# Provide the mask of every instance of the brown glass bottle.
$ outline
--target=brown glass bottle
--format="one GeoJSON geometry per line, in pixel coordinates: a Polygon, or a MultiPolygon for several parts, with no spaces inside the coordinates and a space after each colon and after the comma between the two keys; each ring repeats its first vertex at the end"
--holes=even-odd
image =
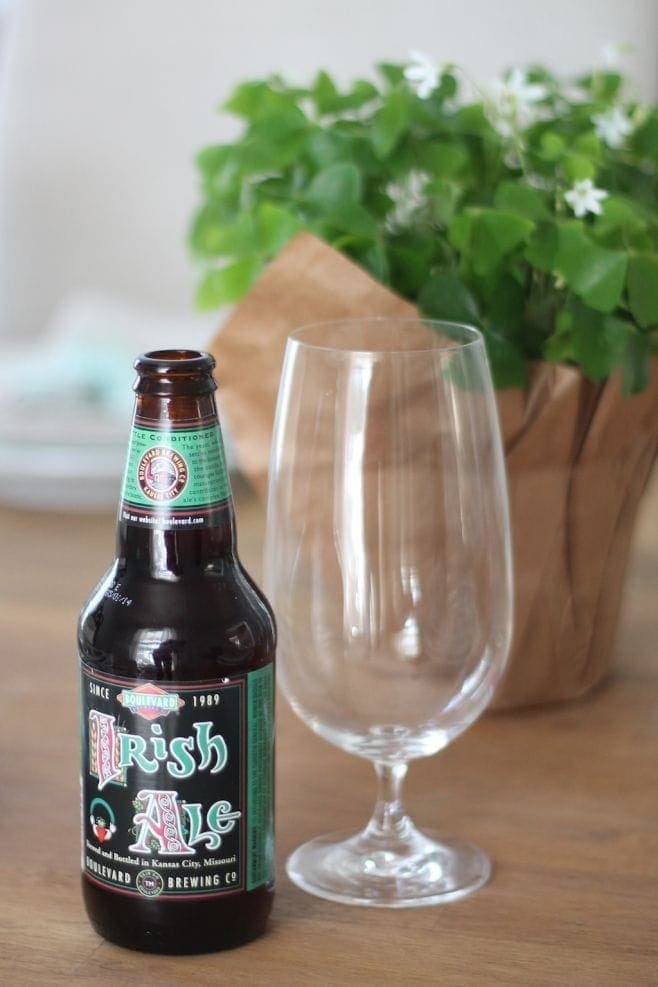
{"type": "Polygon", "coordinates": [[[82,675],[82,879],[84,899],[93,927],[108,940],[130,948],[167,953],[215,951],[245,942],[262,933],[272,904],[273,672],[275,625],[269,605],[237,559],[234,513],[214,399],[213,357],[193,350],[164,350],[138,357],[135,415],[118,519],[117,557],[82,610],[78,635],[82,675]]]}

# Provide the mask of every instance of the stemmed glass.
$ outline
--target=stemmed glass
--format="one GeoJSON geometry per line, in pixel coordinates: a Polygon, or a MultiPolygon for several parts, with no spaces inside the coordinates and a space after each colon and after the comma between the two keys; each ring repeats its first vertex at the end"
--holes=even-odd
{"type": "Polygon", "coordinates": [[[265,558],[266,587],[278,618],[278,679],[293,709],[313,731],[344,750],[372,761],[379,779],[379,795],[372,818],[360,834],[332,833],[300,846],[288,860],[288,876],[302,888],[321,897],[352,904],[390,906],[424,905],[460,898],[484,884],[491,873],[488,857],[474,845],[418,830],[403,810],[400,791],[409,760],[437,753],[467,728],[487,706],[503,671],[510,642],[512,619],[511,553],[504,463],[495,401],[482,336],[472,327],[419,319],[368,318],[313,325],[294,332],[287,342],[272,445],[265,558]]]}

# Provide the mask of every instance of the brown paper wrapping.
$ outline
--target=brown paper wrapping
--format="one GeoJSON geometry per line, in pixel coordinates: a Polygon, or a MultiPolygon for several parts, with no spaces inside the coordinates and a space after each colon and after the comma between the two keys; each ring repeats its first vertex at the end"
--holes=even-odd
{"type": "MultiPolygon", "coordinates": [[[[527,388],[499,391],[498,402],[507,461],[515,562],[515,633],[507,674],[495,697],[494,708],[511,708],[581,696],[603,678],[609,667],[636,509],[655,458],[658,439],[658,372],[653,374],[650,387],[640,395],[624,399],[617,375],[602,385],[591,384],[575,368],[541,363],[532,366],[527,388]]],[[[315,237],[305,233],[297,236],[265,271],[211,343],[220,374],[220,409],[227,419],[237,447],[241,469],[261,496],[265,495],[269,450],[282,360],[288,333],[302,325],[331,319],[378,315],[415,316],[415,306],[393,294],[351,261],[315,237]]]]}
{"type": "Polygon", "coordinates": [[[515,558],[515,635],[507,673],[493,706],[504,708],[580,696],[605,677],[611,657],[636,510],[656,455],[658,431],[658,375],[654,370],[650,389],[629,399],[622,395],[617,374],[604,384],[593,385],[575,368],[539,363],[532,368],[528,389],[499,392],[498,399],[506,451],[515,558]]]}

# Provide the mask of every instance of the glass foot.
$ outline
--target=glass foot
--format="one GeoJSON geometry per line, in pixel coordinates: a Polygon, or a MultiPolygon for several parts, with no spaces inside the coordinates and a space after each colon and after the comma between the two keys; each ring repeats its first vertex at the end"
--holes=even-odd
{"type": "Polygon", "coordinates": [[[287,872],[292,881],[305,891],[323,898],[347,904],[382,907],[408,907],[440,904],[465,897],[484,885],[491,875],[491,863],[485,853],[474,845],[457,840],[445,840],[432,831],[422,833],[411,826],[402,843],[390,849],[366,830],[357,835],[339,832],[319,837],[299,847],[287,860],[287,872]]]}

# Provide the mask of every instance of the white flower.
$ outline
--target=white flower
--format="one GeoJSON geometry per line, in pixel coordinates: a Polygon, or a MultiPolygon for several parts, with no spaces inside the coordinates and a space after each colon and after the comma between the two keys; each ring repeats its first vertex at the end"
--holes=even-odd
{"type": "Polygon", "coordinates": [[[621,146],[625,138],[633,129],[633,124],[623,109],[619,106],[615,106],[604,114],[596,114],[591,117],[597,134],[610,148],[617,148],[621,146]]]}
{"type": "Polygon", "coordinates": [[[618,67],[621,59],[622,47],[620,44],[610,43],[605,43],[601,49],[601,55],[604,66],[609,69],[614,69],[618,67]]]}
{"type": "Polygon", "coordinates": [[[422,99],[427,99],[438,86],[439,82],[439,69],[435,62],[428,56],[421,52],[412,50],[409,54],[410,64],[404,69],[404,76],[418,96],[422,99]]]}
{"type": "Polygon", "coordinates": [[[605,70],[613,72],[618,71],[624,58],[632,54],[635,50],[634,45],[627,43],[606,43],[601,48],[601,57],[605,70]]]}
{"type": "Polygon", "coordinates": [[[548,93],[545,85],[528,82],[524,71],[515,66],[509,73],[507,79],[503,80],[499,79],[495,80],[493,86],[500,110],[505,114],[516,112],[521,107],[525,107],[540,101],[546,97],[548,93]]]}
{"type": "Polygon", "coordinates": [[[589,213],[600,215],[602,211],[601,202],[608,197],[608,192],[604,190],[595,187],[591,179],[586,179],[575,183],[571,190],[565,193],[565,199],[578,219],[589,213]]]}
{"type": "Polygon", "coordinates": [[[490,121],[501,137],[506,138],[512,138],[516,131],[516,126],[513,125],[511,121],[498,115],[497,112],[492,112],[487,114],[490,121]]]}
{"type": "Polygon", "coordinates": [[[393,201],[394,206],[387,218],[387,226],[392,231],[409,226],[414,215],[426,204],[425,187],[429,177],[427,173],[419,170],[411,170],[403,181],[396,183],[389,183],[386,188],[386,192],[393,201]]]}
{"type": "Polygon", "coordinates": [[[493,89],[495,104],[491,118],[493,124],[502,136],[509,137],[515,132],[528,126],[540,117],[541,108],[534,105],[548,96],[548,89],[542,84],[528,82],[526,74],[516,66],[509,73],[506,80],[494,80],[493,89]]]}

